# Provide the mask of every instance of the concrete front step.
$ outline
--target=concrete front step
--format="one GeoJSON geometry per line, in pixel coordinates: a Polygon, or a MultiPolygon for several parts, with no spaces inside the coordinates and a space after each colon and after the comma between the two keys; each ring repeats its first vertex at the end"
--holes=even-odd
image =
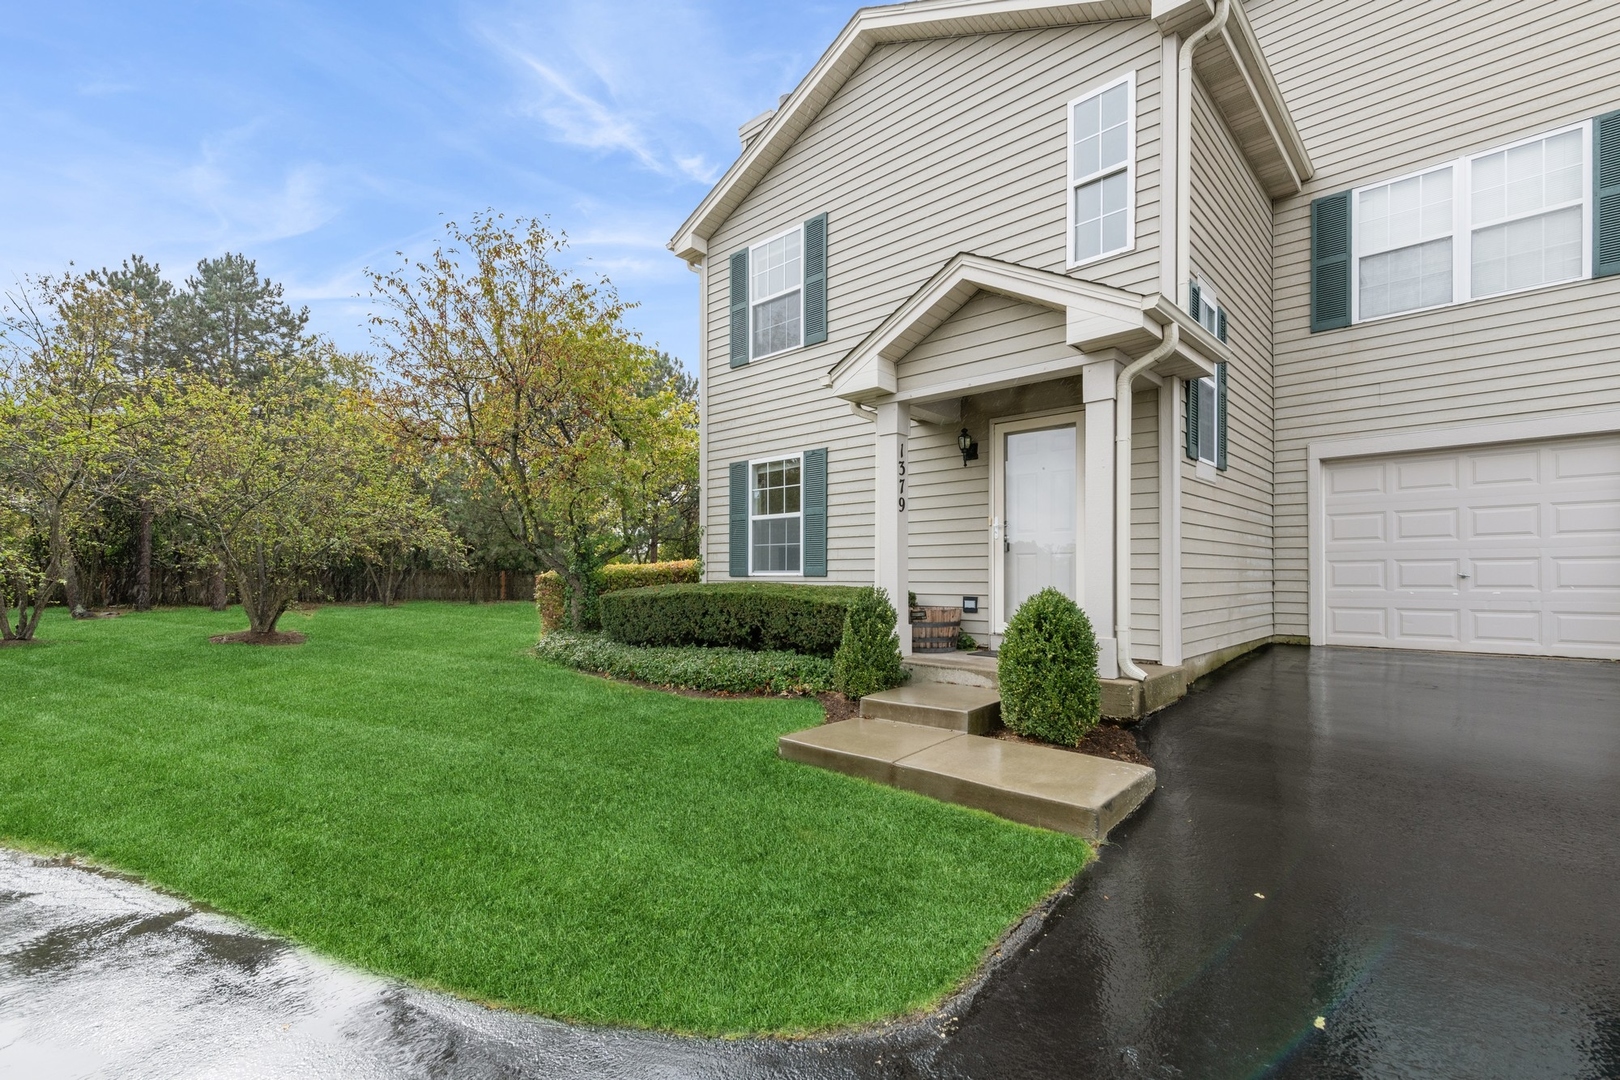
{"type": "MultiPolygon", "coordinates": [[[[1184,696],[1187,690],[1187,680],[1183,668],[1142,664],[1148,679],[1144,682],[1128,679],[1101,679],[1101,715],[1116,719],[1138,719],[1161,709],[1184,696]]],[[[970,686],[992,689],[999,687],[996,658],[983,653],[959,653],[934,656],[914,655],[906,659],[912,685],[935,684],[970,686]]]]}
{"type": "Polygon", "coordinates": [[[914,654],[906,659],[905,665],[911,674],[911,684],[930,683],[969,686],[992,689],[998,686],[996,658],[987,654],[958,652],[934,655],[914,654]]]}
{"type": "Polygon", "coordinates": [[[1045,747],[887,720],[862,717],[780,736],[779,755],[786,759],[838,771],[989,812],[1024,823],[1100,841],[1151,794],[1156,782],[1152,768],[1045,747]]]}
{"type": "Polygon", "coordinates": [[[868,695],[860,700],[860,714],[864,717],[877,718],[982,735],[998,725],[1000,713],[1000,696],[997,690],[967,685],[927,682],[923,681],[868,695]]]}

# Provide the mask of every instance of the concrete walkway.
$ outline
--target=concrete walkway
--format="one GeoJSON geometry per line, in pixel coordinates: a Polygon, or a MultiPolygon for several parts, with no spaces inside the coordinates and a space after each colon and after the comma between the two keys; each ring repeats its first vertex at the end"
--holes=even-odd
{"type": "Polygon", "coordinates": [[[1154,789],[1154,770],[1145,766],[1091,756],[1053,747],[1006,741],[936,726],[862,717],[783,735],[777,742],[782,758],[841,772],[992,813],[1016,821],[1100,841],[1146,799],[1154,789]]]}
{"type": "Polygon", "coordinates": [[[1620,1077],[1620,664],[1274,647],[1198,682],[1188,698],[1145,722],[1161,785],[1152,800],[1120,827],[1041,933],[1014,949],[977,995],[929,1021],[829,1040],[723,1042],[585,1029],[491,1010],[348,971],[136,885],[22,856],[0,854],[0,1077],[530,1078],[1001,1077],[1620,1077]]]}

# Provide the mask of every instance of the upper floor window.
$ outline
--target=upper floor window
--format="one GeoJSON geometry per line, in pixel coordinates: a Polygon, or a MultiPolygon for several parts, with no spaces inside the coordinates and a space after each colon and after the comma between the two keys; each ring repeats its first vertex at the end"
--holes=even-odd
{"type": "Polygon", "coordinates": [[[750,357],[755,359],[799,347],[803,342],[803,296],[804,270],[802,226],[796,226],[790,230],[751,248],[749,258],[751,277],[749,292],[751,332],[750,357]]]}
{"type": "Polygon", "coordinates": [[[1134,73],[1129,73],[1069,105],[1069,264],[1074,266],[1130,249],[1134,242],[1134,73]]]}
{"type": "Polygon", "coordinates": [[[1351,197],[1356,321],[1451,304],[1586,277],[1591,207],[1586,153],[1591,131],[1586,123],[1461,159],[1416,174],[1354,190],[1351,197]]]}
{"type": "Polygon", "coordinates": [[[802,566],[802,457],[795,456],[752,463],[750,467],[750,574],[799,574],[802,566]]]}
{"type": "Polygon", "coordinates": [[[1227,340],[1227,316],[1215,286],[1202,276],[1194,274],[1189,286],[1189,313],[1212,335],[1223,342],[1227,340]]]}

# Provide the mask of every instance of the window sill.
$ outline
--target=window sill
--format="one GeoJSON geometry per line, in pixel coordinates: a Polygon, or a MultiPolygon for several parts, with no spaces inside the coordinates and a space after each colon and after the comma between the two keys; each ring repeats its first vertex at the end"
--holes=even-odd
{"type": "Polygon", "coordinates": [[[1397,320],[1455,310],[1459,311],[1477,305],[1578,286],[1605,280],[1589,274],[1581,277],[1546,283],[1525,288],[1431,306],[1353,320],[1349,326],[1336,328],[1342,330],[1365,326],[1378,325],[1397,320]]]}
{"type": "Polygon", "coordinates": [[[1070,261],[1066,264],[1065,272],[1072,272],[1079,269],[1090,267],[1105,261],[1134,253],[1136,249],[1134,243],[1125,247],[1105,252],[1078,262],[1070,261]]]}
{"type": "Polygon", "coordinates": [[[1220,473],[1214,464],[1200,460],[1195,465],[1194,473],[1195,478],[1205,483],[1214,484],[1218,483],[1220,473]]]}

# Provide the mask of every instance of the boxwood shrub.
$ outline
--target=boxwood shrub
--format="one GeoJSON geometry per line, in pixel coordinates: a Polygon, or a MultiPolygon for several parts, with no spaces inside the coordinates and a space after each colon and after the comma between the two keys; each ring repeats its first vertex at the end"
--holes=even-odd
{"type": "Polygon", "coordinates": [[[997,658],[1003,724],[1016,733],[1055,743],[1074,745],[1097,725],[1100,714],[1100,686],[1097,673],[1097,642],[1088,618],[1073,601],[1054,588],[1044,589],[1025,601],[1010,621],[997,658]]]}
{"type": "Polygon", "coordinates": [[[841,640],[833,659],[834,686],[842,693],[854,699],[901,685],[905,678],[896,630],[897,616],[886,591],[880,588],[860,589],[849,608],[841,640]]]}
{"type": "Polygon", "coordinates": [[[599,600],[603,635],[624,644],[662,646],[697,646],[786,651],[830,659],[840,643],[848,607],[863,590],[859,587],[747,582],[724,582],[700,584],[681,584],[633,589],[604,595],[599,600]]]}
{"type": "Polygon", "coordinates": [[[574,669],[683,689],[737,693],[760,692],[805,694],[826,692],[832,688],[832,662],[826,659],[789,652],[696,647],[651,647],[628,645],[593,634],[559,630],[545,635],[534,650],[538,656],[574,669]]]}

